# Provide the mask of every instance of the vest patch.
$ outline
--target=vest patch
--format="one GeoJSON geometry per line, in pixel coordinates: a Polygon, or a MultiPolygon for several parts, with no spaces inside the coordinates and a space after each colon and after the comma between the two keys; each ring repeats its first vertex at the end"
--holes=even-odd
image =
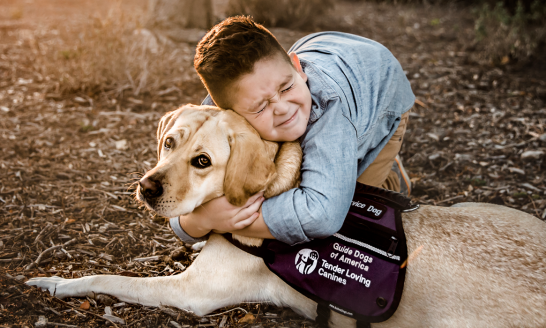
{"type": "Polygon", "coordinates": [[[299,251],[296,256],[295,260],[296,268],[300,273],[305,274],[311,274],[315,270],[318,261],[319,255],[317,251],[311,250],[306,248],[299,251]]]}
{"type": "Polygon", "coordinates": [[[381,219],[385,213],[387,209],[385,205],[375,202],[369,199],[366,199],[362,197],[355,197],[351,203],[350,212],[357,213],[361,215],[375,219],[381,219]]]}

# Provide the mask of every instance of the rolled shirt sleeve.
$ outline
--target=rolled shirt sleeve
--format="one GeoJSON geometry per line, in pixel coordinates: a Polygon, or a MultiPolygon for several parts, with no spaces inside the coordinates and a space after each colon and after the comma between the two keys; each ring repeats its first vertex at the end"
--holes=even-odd
{"type": "Polygon", "coordinates": [[[318,121],[309,126],[306,133],[303,137],[302,144],[304,156],[302,166],[302,181],[299,187],[267,200],[262,204],[262,215],[271,233],[276,239],[291,245],[307,242],[313,238],[322,238],[332,235],[340,229],[350,206],[351,199],[354,193],[357,170],[357,140],[355,128],[350,121],[343,114],[341,101],[337,97],[318,121]]]}
{"type": "Polygon", "coordinates": [[[203,101],[202,101],[201,105],[216,106],[216,105],[212,99],[209,93],[203,101]]]}
{"type": "Polygon", "coordinates": [[[185,232],[181,226],[179,221],[179,217],[174,217],[169,219],[169,221],[171,228],[175,234],[176,235],[184,242],[190,244],[194,244],[198,242],[204,241],[208,239],[208,235],[207,235],[203,237],[195,238],[189,235],[185,232]]]}

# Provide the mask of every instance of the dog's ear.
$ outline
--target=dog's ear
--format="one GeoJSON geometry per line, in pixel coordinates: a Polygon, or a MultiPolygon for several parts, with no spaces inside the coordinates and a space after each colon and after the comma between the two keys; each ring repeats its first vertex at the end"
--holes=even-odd
{"type": "Polygon", "coordinates": [[[181,113],[187,106],[183,106],[173,111],[166,113],[161,119],[158,125],[157,134],[157,139],[158,143],[157,154],[158,161],[159,161],[162,147],[164,140],[163,135],[168,131],[169,131],[181,113]]]}
{"type": "Polygon", "coordinates": [[[275,177],[276,173],[275,165],[270,153],[270,146],[263,140],[252,126],[241,116],[230,110],[226,110],[224,115],[228,128],[228,137],[231,150],[230,157],[227,164],[226,173],[224,181],[224,193],[230,203],[236,206],[243,206],[251,196],[265,189],[270,181],[275,177]]]}

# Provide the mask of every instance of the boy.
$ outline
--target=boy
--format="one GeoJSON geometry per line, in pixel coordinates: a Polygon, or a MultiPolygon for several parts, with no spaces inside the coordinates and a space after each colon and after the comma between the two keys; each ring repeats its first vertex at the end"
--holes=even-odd
{"type": "Polygon", "coordinates": [[[398,191],[408,178],[401,179],[391,169],[400,148],[408,116],[415,99],[408,81],[399,63],[387,49],[378,43],[358,36],[336,32],[315,33],[297,41],[287,53],[269,31],[247,17],[231,17],[215,26],[198,44],[194,65],[209,94],[203,103],[233,110],[245,117],[264,139],[275,141],[300,141],[303,150],[302,177],[301,186],[265,201],[261,194],[252,197],[245,206],[238,208],[228,203],[224,196],[204,204],[187,216],[171,219],[171,225],[176,234],[185,242],[195,242],[214,229],[257,238],[275,238],[291,245],[332,235],[340,229],[348,212],[355,188],[355,181],[398,191]]]}

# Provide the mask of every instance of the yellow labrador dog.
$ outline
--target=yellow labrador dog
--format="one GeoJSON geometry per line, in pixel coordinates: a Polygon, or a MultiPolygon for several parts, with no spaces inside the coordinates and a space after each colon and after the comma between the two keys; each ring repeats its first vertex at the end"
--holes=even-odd
{"type": "MultiPolygon", "coordinates": [[[[404,290],[398,310],[390,319],[372,327],[546,327],[546,224],[533,216],[507,207],[485,204],[466,203],[452,208],[423,206],[418,211],[403,214],[409,253],[423,245],[422,252],[408,265],[404,290]]],[[[189,213],[202,203],[225,194],[233,204],[241,205],[252,195],[263,189],[269,198],[298,184],[301,155],[298,144],[285,143],[281,146],[262,140],[245,120],[233,112],[209,107],[188,105],[168,114],[162,119],[158,129],[158,164],[141,181],[139,196],[151,208],[163,216],[172,217],[189,213]]],[[[245,301],[265,301],[292,308],[303,316],[313,319],[316,315],[316,303],[298,293],[269,271],[263,261],[234,247],[219,234],[211,234],[206,245],[191,266],[181,274],[167,277],[135,278],[112,275],[90,276],[77,279],[65,279],[57,277],[31,279],[26,283],[46,289],[60,297],[89,295],[95,293],[111,294],[123,301],[151,306],[168,305],[192,311],[199,315],[245,301]]],[[[355,327],[353,320],[334,313],[330,318],[330,327],[355,327]]],[[[262,243],[259,239],[239,238],[242,242],[255,245],[262,243]]]]}

